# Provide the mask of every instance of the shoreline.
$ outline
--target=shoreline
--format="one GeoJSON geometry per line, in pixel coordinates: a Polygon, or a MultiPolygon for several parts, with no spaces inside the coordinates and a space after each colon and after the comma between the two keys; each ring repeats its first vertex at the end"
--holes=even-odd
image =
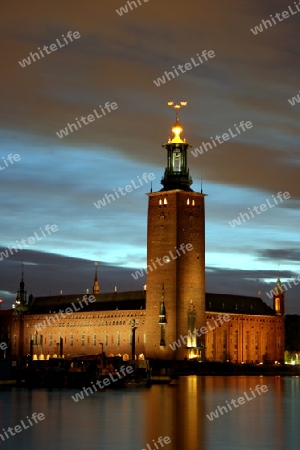
{"type": "Polygon", "coordinates": [[[152,369],[152,375],[160,375],[164,374],[172,377],[193,375],[202,376],[280,376],[300,376],[300,365],[274,364],[235,364],[223,362],[209,362],[175,361],[162,361],[150,360],[150,366],[152,369]]]}

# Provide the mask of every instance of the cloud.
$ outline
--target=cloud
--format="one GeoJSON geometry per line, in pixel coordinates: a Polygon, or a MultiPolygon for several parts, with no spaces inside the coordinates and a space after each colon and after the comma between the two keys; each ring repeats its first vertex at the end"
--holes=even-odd
{"type": "MultiPolygon", "coordinates": [[[[260,259],[267,259],[269,262],[270,260],[277,261],[278,263],[283,262],[287,262],[287,261],[299,264],[300,258],[300,250],[293,247],[288,248],[290,247],[287,246],[292,244],[290,243],[286,243],[286,247],[282,248],[272,249],[265,249],[258,251],[259,256],[260,254],[260,259]]],[[[283,245],[283,243],[280,244],[283,245]]],[[[300,267],[299,270],[300,272],[300,267]]]]}
{"type": "MultiPolygon", "coordinates": [[[[206,253],[210,266],[217,268],[214,277],[234,292],[241,287],[248,291],[253,284],[237,271],[241,264],[249,271],[269,271],[281,255],[286,262],[284,269],[291,274],[297,260],[296,246],[299,240],[298,234],[300,190],[298,180],[298,151],[300,140],[298,121],[299,106],[291,107],[287,100],[298,92],[297,40],[300,16],[296,15],[254,37],[250,30],[262,20],[286,8],[286,1],[263,1],[254,5],[245,0],[235,0],[229,4],[220,0],[214,2],[191,0],[183,7],[181,1],[165,0],[162,5],[153,0],[120,18],[114,9],[121,7],[120,1],[102,2],[91,0],[88,6],[77,0],[71,3],[51,2],[51,9],[34,0],[16,7],[8,2],[2,5],[0,24],[0,49],[5,58],[1,74],[1,138],[3,143],[0,159],[10,153],[20,153],[21,162],[0,172],[1,184],[1,244],[4,248],[49,223],[57,224],[60,232],[29,250],[55,262],[63,269],[59,257],[82,262],[89,274],[89,260],[103,260],[111,267],[113,281],[116,267],[123,266],[124,287],[131,267],[140,268],[146,256],[147,189],[141,189],[105,207],[103,211],[96,210],[93,202],[144,172],[155,172],[153,190],[159,190],[167,156],[160,146],[169,138],[175,115],[165,107],[167,100],[189,100],[189,107],[179,113],[185,136],[195,147],[243,120],[253,122],[252,129],[196,158],[189,155],[190,172],[194,180],[193,189],[199,190],[202,177],[206,194],[206,253]],[[204,49],[214,51],[216,55],[209,63],[180,76],[157,89],[152,81],[174,66],[185,63],[204,49]],[[232,230],[227,222],[255,205],[259,205],[279,191],[289,191],[292,199],[232,230]],[[60,140],[55,133],[77,118],[86,116],[107,101],[119,103],[117,110],[60,140]],[[81,38],[22,69],[18,62],[39,48],[52,43],[70,30],[80,32],[81,38]],[[223,276],[228,268],[227,282],[223,276]]],[[[36,268],[44,277],[38,293],[47,295],[50,289],[84,288],[90,277],[74,279],[69,269],[55,283],[39,263],[36,268]]],[[[1,265],[8,278],[3,279],[2,292],[15,292],[16,278],[8,270],[13,261],[18,264],[20,254],[1,265]]]]}

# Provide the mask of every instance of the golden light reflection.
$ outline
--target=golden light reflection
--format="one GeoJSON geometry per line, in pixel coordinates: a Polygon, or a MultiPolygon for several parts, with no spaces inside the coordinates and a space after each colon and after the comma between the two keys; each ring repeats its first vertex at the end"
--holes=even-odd
{"type": "Polygon", "coordinates": [[[174,138],[170,141],[173,143],[183,143],[183,141],[180,136],[180,135],[183,131],[183,128],[179,125],[178,118],[176,115],[176,120],[175,124],[172,128],[172,132],[174,133],[174,138]]]}

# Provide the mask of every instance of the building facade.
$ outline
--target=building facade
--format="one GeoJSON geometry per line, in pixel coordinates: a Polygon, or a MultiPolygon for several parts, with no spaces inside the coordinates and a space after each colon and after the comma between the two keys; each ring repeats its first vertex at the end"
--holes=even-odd
{"type": "MultiPolygon", "coordinates": [[[[154,348],[168,347],[163,355],[164,359],[194,359],[240,363],[266,363],[283,362],[284,346],[284,311],[271,309],[260,298],[222,294],[207,293],[205,301],[205,325],[196,330],[188,314],[182,328],[183,332],[175,336],[174,340],[165,333],[163,346],[161,340],[161,329],[160,318],[161,314],[157,314],[155,322],[156,334],[153,339],[150,334],[153,329],[153,317],[148,314],[147,301],[147,290],[142,291],[87,295],[65,295],[49,297],[32,298],[26,306],[16,305],[14,309],[0,312],[0,331],[1,341],[7,343],[8,349],[1,356],[18,359],[30,354],[36,359],[47,359],[61,354],[65,356],[101,354],[103,350],[107,356],[121,356],[125,359],[132,359],[132,328],[136,326],[135,335],[135,358],[148,358],[154,348]],[[199,349],[194,344],[193,339],[196,334],[202,335],[206,353],[199,353],[199,349]],[[182,358],[178,358],[178,350],[181,351],[182,358]]],[[[161,300],[157,299],[156,310],[160,313],[161,300]]],[[[279,279],[274,292],[274,304],[276,304],[276,288],[280,287],[279,279]]],[[[194,308],[191,304],[189,311],[193,315],[194,308]]],[[[168,317],[165,313],[166,320],[166,329],[168,325],[168,317]]]]}
{"type": "Polygon", "coordinates": [[[284,362],[284,293],[279,278],[273,292],[273,308],[266,305],[260,298],[231,295],[205,293],[205,230],[204,193],[191,190],[192,181],[187,164],[187,150],[191,147],[182,136],[183,131],[176,112],[176,120],[172,130],[174,137],[162,146],[167,152],[167,164],[162,182],[162,190],[148,193],[147,276],[147,285],[143,291],[127,292],[100,293],[96,268],[92,295],[84,294],[35,298],[31,296],[27,299],[23,274],[15,303],[11,311],[0,311],[0,342],[6,342],[8,348],[0,351],[0,357],[22,358],[30,353],[37,360],[61,355],[66,356],[89,354],[119,355],[125,359],[138,358],[150,358],[171,360],[194,359],[240,363],[284,362]],[[132,339],[136,344],[132,356],[132,339]]]}

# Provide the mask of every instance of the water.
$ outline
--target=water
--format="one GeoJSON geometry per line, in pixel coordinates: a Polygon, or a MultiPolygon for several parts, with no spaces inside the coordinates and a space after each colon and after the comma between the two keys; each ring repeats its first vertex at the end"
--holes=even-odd
{"type": "Polygon", "coordinates": [[[0,431],[5,439],[0,438],[0,444],[3,449],[15,450],[25,446],[27,450],[99,450],[155,450],[163,448],[167,450],[237,450],[270,449],[274,450],[299,449],[300,429],[299,421],[300,413],[300,378],[260,377],[190,377],[181,377],[177,386],[156,385],[149,388],[135,388],[94,393],[77,402],[72,401],[71,395],[75,395],[79,390],[55,390],[37,389],[30,391],[23,389],[14,389],[0,392],[0,431]],[[244,403],[235,407],[230,403],[232,411],[227,407],[228,413],[223,409],[223,415],[210,421],[206,415],[238,398],[244,396],[244,403]],[[45,419],[31,426],[26,417],[31,417],[33,412],[44,413],[45,419]],[[20,425],[21,421],[29,427],[11,436],[6,428],[20,425]],[[254,389],[258,385],[266,385],[269,390],[259,396],[254,389]],[[164,438],[169,437],[172,441],[162,447],[157,441],[160,436],[164,438]],[[9,437],[4,435],[3,427],[9,437]]]}

